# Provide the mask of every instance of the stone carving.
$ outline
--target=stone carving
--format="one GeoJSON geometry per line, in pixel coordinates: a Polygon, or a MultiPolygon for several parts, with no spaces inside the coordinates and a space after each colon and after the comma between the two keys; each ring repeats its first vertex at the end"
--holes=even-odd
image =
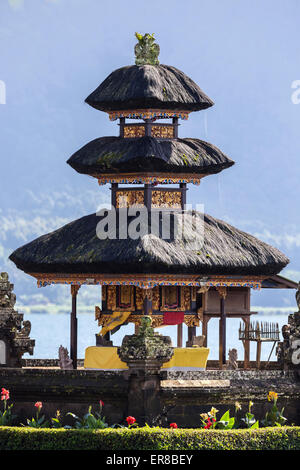
{"type": "Polygon", "coordinates": [[[58,354],[59,356],[59,364],[61,369],[66,370],[71,370],[74,368],[72,359],[70,359],[69,354],[67,348],[66,348],[61,345],[59,348],[58,354]]]}
{"type": "Polygon", "coordinates": [[[0,365],[8,367],[22,367],[22,357],[24,353],[28,353],[32,355],[35,343],[29,336],[31,329],[31,325],[30,321],[23,321],[23,314],[17,312],[14,308],[16,301],[16,297],[13,291],[14,286],[10,283],[8,274],[5,272],[0,274],[0,332],[1,352],[0,365]]]}
{"type": "MultiPolygon", "coordinates": [[[[277,359],[280,364],[286,369],[291,368],[300,368],[300,311],[288,315],[288,324],[282,327],[282,331],[283,341],[278,343],[276,351],[277,359]]],[[[297,301],[298,303],[299,297],[299,293],[297,301]]]]}
{"type": "Polygon", "coordinates": [[[238,369],[238,358],[237,349],[233,348],[234,349],[229,349],[228,355],[229,359],[227,363],[227,369],[231,370],[235,370],[238,369]]]}
{"type": "Polygon", "coordinates": [[[23,326],[19,332],[18,331],[18,336],[27,337],[30,335],[31,329],[31,322],[27,320],[25,321],[23,321],[23,326]]]}
{"type": "Polygon", "coordinates": [[[205,336],[203,335],[199,335],[201,336],[193,336],[192,339],[191,345],[194,346],[203,347],[205,339],[205,336]]]}
{"type": "Polygon", "coordinates": [[[300,311],[300,282],[298,282],[298,287],[295,295],[298,308],[298,311],[300,311]]]}
{"type": "Polygon", "coordinates": [[[134,49],[135,53],[136,59],[135,61],[136,65],[144,65],[148,64],[153,65],[159,65],[158,57],[159,53],[160,53],[160,49],[159,45],[155,43],[154,33],[151,35],[147,33],[144,35],[137,33],[135,33],[136,38],[138,39],[138,43],[136,44],[134,49]]]}
{"type": "Polygon", "coordinates": [[[130,335],[126,335],[123,340],[122,345],[118,350],[118,354],[122,361],[126,362],[130,366],[137,361],[155,361],[161,367],[162,364],[170,360],[174,353],[170,337],[164,336],[154,332],[153,328],[151,326],[151,316],[142,316],[138,334],[130,335]]]}

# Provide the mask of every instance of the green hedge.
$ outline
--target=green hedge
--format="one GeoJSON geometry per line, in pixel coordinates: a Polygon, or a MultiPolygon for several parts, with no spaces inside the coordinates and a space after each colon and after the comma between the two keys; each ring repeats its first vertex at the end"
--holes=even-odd
{"type": "Polygon", "coordinates": [[[192,429],[178,429],[174,430],[158,428],[118,429],[92,430],[41,429],[10,427],[0,427],[0,450],[279,450],[300,450],[300,427],[263,428],[255,430],[214,430],[192,429]]]}

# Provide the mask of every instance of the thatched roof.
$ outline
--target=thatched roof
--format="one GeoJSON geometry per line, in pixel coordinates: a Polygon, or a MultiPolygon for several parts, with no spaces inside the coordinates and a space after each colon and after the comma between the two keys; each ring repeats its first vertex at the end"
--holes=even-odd
{"type": "Polygon", "coordinates": [[[120,173],[155,172],[209,174],[217,173],[226,168],[231,166],[235,163],[213,145],[198,139],[191,138],[171,140],[158,140],[152,137],[145,137],[134,139],[125,139],[118,137],[103,137],[94,140],[87,144],[71,156],[67,163],[79,173],[90,174],[120,173]]]}
{"type": "Polygon", "coordinates": [[[91,106],[99,110],[108,111],[134,109],[151,109],[191,111],[196,111],[210,107],[215,103],[187,76],[182,72],[174,67],[166,65],[145,65],[141,66],[133,65],[120,68],[112,72],[85,100],[91,106]]]}
{"type": "MultiPolygon", "coordinates": [[[[99,240],[96,234],[96,227],[100,219],[95,213],[72,222],[53,232],[45,235],[20,248],[13,252],[10,258],[19,268],[26,272],[63,273],[106,273],[115,274],[119,273],[180,274],[184,273],[210,275],[216,274],[241,275],[270,275],[277,274],[289,262],[288,258],[278,250],[250,235],[239,230],[224,222],[207,215],[204,216],[204,242],[202,247],[201,231],[196,231],[196,239],[191,240],[191,229],[195,221],[195,212],[188,212],[186,225],[188,229],[185,236],[182,240],[164,240],[152,235],[146,235],[136,240],[130,239],[99,240]],[[199,246],[194,246],[197,241],[199,246]]],[[[180,220],[181,216],[179,212],[175,217],[180,220]]]]}

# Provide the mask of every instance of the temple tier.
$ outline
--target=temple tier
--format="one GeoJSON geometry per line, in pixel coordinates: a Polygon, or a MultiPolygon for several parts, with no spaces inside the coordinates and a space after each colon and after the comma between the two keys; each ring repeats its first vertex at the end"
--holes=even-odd
{"type": "MultiPolygon", "coordinates": [[[[137,331],[144,315],[150,316],[154,327],[177,324],[177,347],[183,351],[183,323],[188,327],[187,347],[197,346],[192,350],[203,358],[201,364],[193,361],[180,363],[180,351],[174,355],[175,366],[205,367],[208,351],[207,346],[208,321],[215,317],[219,319],[219,367],[223,367],[226,361],[226,318],[240,318],[249,326],[252,313],[250,306],[250,288],[294,288],[295,284],[277,275],[290,262],[280,251],[250,235],[208,215],[186,209],[188,183],[199,184],[203,177],[218,173],[234,164],[223,152],[210,143],[194,138],[180,138],[179,121],[188,119],[190,113],[211,107],[213,103],[191,79],[174,67],[158,64],[159,48],[151,35],[137,36],[136,65],[123,67],[111,73],[85,101],[93,107],[107,113],[112,121],[119,120],[119,136],[97,138],[78,150],[67,162],[77,172],[95,177],[100,184],[111,184],[111,211],[118,216],[128,209],[147,209],[139,238],[129,237],[130,216],[125,223],[119,221],[113,237],[98,237],[97,229],[106,216],[92,214],[81,218],[16,250],[10,257],[18,267],[36,278],[39,286],[58,283],[70,284],[72,297],[71,332],[71,357],[76,368],[77,358],[77,328],[76,305],[78,290],[82,284],[98,284],[102,286],[101,306],[95,306],[96,319],[102,328],[97,338],[97,345],[109,348],[103,351],[103,358],[112,346],[111,335],[127,322],[134,322],[137,331]],[[168,236],[164,238],[161,220],[168,212],[172,215],[172,228],[168,236]],[[174,227],[183,224],[186,230],[180,240],[176,236],[174,227]],[[158,213],[158,232],[153,231],[152,215],[158,213]],[[195,328],[202,325],[202,337],[197,336],[195,328]],[[196,218],[200,224],[195,232],[196,218]]],[[[249,340],[244,342],[246,368],[249,363],[249,340]]],[[[112,367],[121,367],[117,357],[112,367]]],[[[86,354],[93,354],[89,347],[86,354]]]]}

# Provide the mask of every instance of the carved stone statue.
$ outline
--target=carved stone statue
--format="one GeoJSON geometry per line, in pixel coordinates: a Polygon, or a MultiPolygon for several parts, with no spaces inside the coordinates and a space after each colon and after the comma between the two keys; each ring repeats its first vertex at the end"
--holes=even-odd
{"type": "Polygon", "coordinates": [[[288,324],[283,326],[282,329],[283,341],[278,343],[276,351],[277,358],[278,362],[282,365],[284,369],[295,368],[300,368],[299,359],[297,355],[300,347],[300,311],[289,315],[288,318],[288,324]]]}
{"type": "Polygon", "coordinates": [[[160,47],[155,42],[154,34],[151,35],[147,33],[143,36],[143,34],[135,33],[136,38],[138,39],[138,43],[136,44],[134,49],[136,57],[136,62],[135,60],[136,65],[144,65],[148,64],[153,65],[159,65],[158,56],[160,51],[160,47]]]}
{"type": "Polygon", "coordinates": [[[227,365],[227,369],[231,370],[235,370],[238,369],[238,358],[237,349],[234,348],[229,350],[228,355],[229,359],[227,365]]]}
{"type": "MultiPolygon", "coordinates": [[[[203,347],[205,339],[205,336],[203,335],[199,335],[201,336],[194,336],[192,337],[191,346],[194,346],[203,347]]],[[[189,343],[188,341],[187,343],[189,343]]]]}
{"type": "Polygon", "coordinates": [[[27,320],[25,321],[23,321],[23,326],[19,332],[18,331],[18,336],[27,337],[30,335],[31,329],[31,322],[27,320]]]}
{"type": "Polygon", "coordinates": [[[300,282],[298,282],[298,287],[295,295],[298,308],[298,311],[300,311],[300,282]]]}
{"type": "Polygon", "coordinates": [[[1,346],[0,367],[22,367],[22,357],[24,353],[28,353],[32,355],[35,343],[29,336],[31,329],[31,325],[30,321],[23,321],[23,314],[17,312],[14,308],[16,301],[16,296],[13,292],[14,285],[10,283],[8,274],[5,272],[0,274],[0,340],[1,346]]]}
{"type": "Polygon", "coordinates": [[[72,359],[70,359],[69,354],[67,348],[66,348],[61,345],[59,348],[59,353],[58,351],[59,357],[59,364],[61,369],[66,370],[71,370],[74,368],[72,359]]]}

